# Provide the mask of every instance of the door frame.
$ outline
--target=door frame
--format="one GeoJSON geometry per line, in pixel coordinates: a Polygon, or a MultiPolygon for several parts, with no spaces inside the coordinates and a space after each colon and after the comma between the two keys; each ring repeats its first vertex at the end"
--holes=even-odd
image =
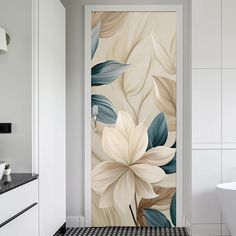
{"type": "MultiPolygon", "coordinates": [[[[177,88],[177,111],[176,115],[177,121],[176,136],[178,159],[177,157],[176,184],[177,208],[176,212],[177,220],[177,226],[183,226],[185,220],[183,212],[183,162],[184,158],[183,145],[184,147],[183,130],[183,98],[184,86],[184,79],[188,72],[188,68],[184,68],[184,37],[183,4],[162,4],[158,5],[85,5],[85,39],[84,59],[85,57],[84,78],[84,164],[85,172],[84,170],[85,178],[84,184],[85,188],[84,190],[85,206],[85,226],[91,226],[91,12],[96,11],[147,11],[151,12],[156,11],[167,12],[172,11],[176,12],[176,17],[177,23],[176,27],[177,35],[177,57],[177,75],[178,80],[176,84],[177,88]]],[[[191,135],[188,136],[191,140],[191,135]]]]}

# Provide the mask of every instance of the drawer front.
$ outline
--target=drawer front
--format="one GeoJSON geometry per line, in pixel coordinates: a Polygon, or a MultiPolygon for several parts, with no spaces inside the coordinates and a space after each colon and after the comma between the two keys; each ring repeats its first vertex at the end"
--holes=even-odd
{"type": "Polygon", "coordinates": [[[38,236],[38,206],[36,205],[30,209],[14,219],[7,224],[0,228],[0,235],[3,236],[38,236]]]}
{"type": "Polygon", "coordinates": [[[30,182],[16,188],[5,193],[0,195],[0,224],[1,224],[25,209],[34,203],[38,203],[38,180],[34,180],[30,182]]]}

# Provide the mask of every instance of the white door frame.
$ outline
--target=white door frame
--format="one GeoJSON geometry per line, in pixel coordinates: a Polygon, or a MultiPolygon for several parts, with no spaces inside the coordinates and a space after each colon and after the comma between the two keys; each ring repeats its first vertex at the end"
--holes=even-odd
{"type": "Polygon", "coordinates": [[[176,27],[177,35],[177,81],[177,115],[177,129],[176,127],[177,134],[176,141],[178,157],[177,156],[176,183],[177,208],[176,212],[177,222],[177,226],[184,226],[183,217],[183,143],[184,145],[183,136],[183,86],[184,70],[183,66],[184,56],[184,48],[183,43],[184,39],[183,24],[183,5],[179,4],[173,5],[165,5],[160,5],[85,5],[85,48],[84,93],[84,146],[85,180],[85,226],[91,226],[91,12],[96,11],[147,11],[176,12],[176,19],[177,23],[176,27]]]}

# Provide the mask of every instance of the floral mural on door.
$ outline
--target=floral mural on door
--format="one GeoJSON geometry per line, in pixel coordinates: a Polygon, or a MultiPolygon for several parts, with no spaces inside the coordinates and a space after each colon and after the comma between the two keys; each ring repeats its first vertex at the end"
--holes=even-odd
{"type": "Polygon", "coordinates": [[[176,224],[176,12],[92,12],[91,25],[91,112],[92,138],[92,226],[127,225],[170,227],[176,224]]]}

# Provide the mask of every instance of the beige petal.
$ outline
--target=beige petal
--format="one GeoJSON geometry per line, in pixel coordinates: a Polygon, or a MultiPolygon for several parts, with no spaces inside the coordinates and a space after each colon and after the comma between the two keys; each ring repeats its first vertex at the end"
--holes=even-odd
{"type": "Polygon", "coordinates": [[[128,112],[124,111],[119,111],[118,116],[116,123],[116,127],[124,136],[127,140],[128,141],[130,136],[133,131],[135,126],[133,120],[131,116],[128,112]]]}
{"type": "Polygon", "coordinates": [[[105,127],[102,134],[102,145],[105,152],[115,161],[126,164],[127,162],[128,164],[128,157],[129,159],[128,152],[129,148],[128,147],[128,143],[124,136],[118,130],[114,128],[111,128],[105,127]]]}
{"type": "MultiPolygon", "coordinates": [[[[165,115],[166,117],[170,117],[173,118],[173,121],[175,125],[176,111],[176,81],[162,77],[159,77],[153,76],[154,87],[155,87],[154,99],[157,106],[165,115]]],[[[168,127],[169,129],[169,125],[168,123],[168,127]]]]}
{"type": "Polygon", "coordinates": [[[152,185],[148,183],[137,177],[135,179],[135,190],[140,197],[148,199],[157,197],[158,196],[154,191],[152,185]]]}
{"type": "Polygon", "coordinates": [[[128,14],[127,17],[125,24],[133,26],[131,27],[123,27],[121,33],[121,34],[126,36],[122,38],[122,41],[119,36],[114,43],[112,48],[108,50],[108,57],[111,58],[116,58],[116,60],[122,63],[126,63],[129,56],[134,48],[140,41],[148,36],[152,30],[154,24],[152,14],[149,12],[132,12],[132,14],[128,14]]]}
{"type": "Polygon", "coordinates": [[[123,78],[124,90],[126,94],[128,99],[131,97],[135,96],[139,96],[141,95],[139,94],[145,90],[147,85],[148,79],[151,80],[151,78],[152,74],[150,73],[151,67],[151,57],[153,49],[152,48],[151,41],[151,37],[148,36],[142,40],[136,45],[135,46],[128,57],[126,64],[130,65],[128,69],[124,71],[123,78]]]}
{"type": "Polygon", "coordinates": [[[176,71],[176,33],[175,33],[172,39],[170,49],[170,55],[172,62],[173,68],[174,66],[176,71]]]}
{"type": "Polygon", "coordinates": [[[130,204],[134,198],[135,188],[134,174],[133,173],[131,170],[128,170],[120,177],[116,185],[113,196],[114,201],[117,206],[118,207],[123,211],[127,211],[127,208],[128,210],[130,204]]]}
{"type": "Polygon", "coordinates": [[[130,167],[133,171],[135,175],[136,175],[144,181],[148,183],[157,183],[161,181],[167,176],[163,170],[160,167],[146,164],[135,164],[130,167]]]}
{"type": "Polygon", "coordinates": [[[102,22],[104,17],[104,16],[103,12],[92,12],[91,17],[91,28],[93,28],[99,23],[97,22],[102,22]]]}
{"type": "Polygon", "coordinates": [[[108,225],[111,226],[115,226],[123,224],[121,222],[121,218],[118,212],[115,207],[104,208],[100,208],[99,206],[100,196],[98,195],[93,191],[92,192],[92,225],[96,227],[104,227],[108,225]]]}
{"type": "Polygon", "coordinates": [[[170,56],[167,51],[164,47],[160,42],[156,42],[156,41],[153,35],[152,34],[152,39],[154,54],[156,59],[160,64],[165,71],[167,73],[171,75],[177,74],[176,73],[176,68],[174,63],[173,65],[173,62],[170,56]]]}
{"type": "Polygon", "coordinates": [[[101,208],[105,208],[112,207],[114,205],[113,194],[115,187],[118,181],[118,180],[116,181],[107,187],[106,189],[101,196],[99,204],[100,209],[101,208]]]}
{"type": "Polygon", "coordinates": [[[141,122],[133,131],[130,137],[129,144],[129,157],[130,163],[133,163],[142,157],[146,150],[148,143],[148,139],[147,130],[143,122],[141,122]]]}
{"type": "Polygon", "coordinates": [[[169,132],[170,131],[176,131],[176,117],[175,116],[171,116],[165,115],[166,120],[169,132]]]}
{"type": "Polygon", "coordinates": [[[176,188],[165,188],[161,187],[157,186],[159,187],[154,187],[154,192],[159,196],[152,199],[142,199],[139,204],[138,211],[138,212],[142,212],[144,208],[152,208],[153,206],[157,206],[159,207],[167,205],[170,205],[172,199],[176,191],[176,188]]]}
{"type": "Polygon", "coordinates": [[[106,161],[96,166],[92,171],[92,187],[94,191],[100,194],[104,192],[107,187],[115,181],[126,171],[128,167],[125,165],[119,163],[108,161],[106,161]]]}
{"type": "Polygon", "coordinates": [[[176,149],[175,148],[171,148],[164,146],[160,146],[153,148],[146,152],[141,159],[137,161],[137,163],[148,164],[153,165],[162,166],[170,162],[173,158],[175,154],[176,149]]]}
{"type": "Polygon", "coordinates": [[[101,26],[100,37],[102,38],[106,38],[110,37],[120,30],[121,26],[122,27],[126,20],[128,13],[129,12],[93,12],[92,17],[92,27],[98,23],[99,21],[101,22],[101,26]]]}

